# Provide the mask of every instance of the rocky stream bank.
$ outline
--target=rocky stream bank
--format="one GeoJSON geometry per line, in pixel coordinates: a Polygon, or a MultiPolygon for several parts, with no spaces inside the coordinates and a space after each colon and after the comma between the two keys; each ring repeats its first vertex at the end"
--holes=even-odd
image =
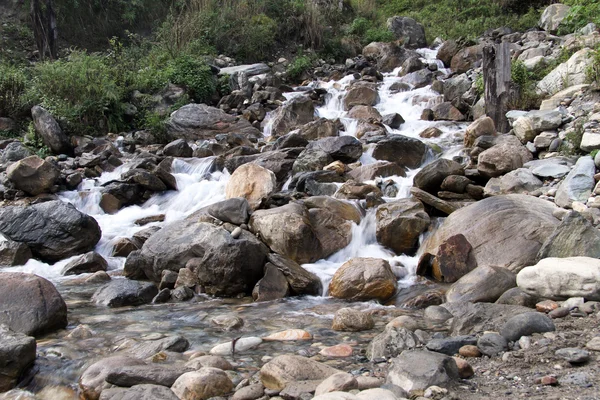
{"type": "MultiPolygon", "coordinates": [[[[598,353],[600,349],[600,196],[600,156],[583,155],[600,149],[600,91],[585,79],[592,49],[600,43],[600,34],[593,25],[574,35],[554,35],[564,9],[555,4],[546,11],[538,28],[522,33],[499,29],[486,33],[474,47],[447,40],[423,49],[424,29],[409,18],[396,17],[389,26],[403,43],[373,43],[344,65],[320,64],[301,87],[282,85],[278,63],[228,67],[220,60],[234,90],[215,107],[191,103],[172,113],[162,139],[142,130],[99,138],[65,136],[51,114],[37,105],[31,110],[36,129],[55,156],[41,159],[17,140],[0,140],[0,234],[0,390],[2,399],[306,400],[495,399],[598,399],[598,353]],[[544,100],[539,110],[509,112],[510,133],[497,132],[477,87],[484,44],[509,43],[512,57],[533,70],[540,62],[550,65],[568,48],[573,54],[536,84],[544,100]]],[[[183,92],[171,85],[161,99],[167,104],[183,92]]]]}

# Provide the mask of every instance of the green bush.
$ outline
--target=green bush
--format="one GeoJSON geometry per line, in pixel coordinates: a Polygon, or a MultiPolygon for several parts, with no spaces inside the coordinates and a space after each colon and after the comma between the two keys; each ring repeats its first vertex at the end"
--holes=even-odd
{"type": "Polygon", "coordinates": [[[541,101],[541,96],[536,93],[536,87],[537,81],[531,71],[529,71],[521,61],[516,61],[511,64],[511,79],[517,88],[518,97],[512,100],[511,104],[508,105],[510,109],[529,110],[539,108],[541,101]]]}
{"type": "Polygon", "coordinates": [[[293,62],[288,66],[287,71],[288,77],[293,81],[298,80],[304,72],[308,71],[313,65],[313,61],[311,57],[306,55],[302,55],[295,58],[293,62]]]}
{"type": "Polygon", "coordinates": [[[189,55],[183,55],[169,62],[168,69],[168,76],[170,81],[175,84],[184,86],[188,91],[189,96],[198,102],[209,102],[216,91],[217,87],[216,80],[211,71],[210,67],[203,62],[189,55]]]}
{"type": "Polygon", "coordinates": [[[0,117],[7,117],[17,119],[27,113],[29,109],[27,102],[24,96],[27,86],[28,78],[25,69],[5,64],[0,64],[0,117]]]}
{"type": "Polygon", "coordinates": [[[565,19],[561,23],[559,30],[560,35],[574,32],[591,22],[595,23],[596,25],[600,25],[600,0],[565,0],[561,2],[572,7],[565,19]]]}
{"type": "Polygon", "coordinates": [[[68,59],[51,62],[38,63],[33,70],[33,79],[26,95],[32,102],[40,104],[53,114],[67,133],[77,135],[86,134],[105,133],[109,131],[119,131],[123,126],[123,108],[121,101],[123,94],[123,88],[118,85],[116,81],[117,72],[108,67],[105,57],[97,55],[89,55],[82,52],[73,52],[68,59]]]}
{"type": "Polygon", "coordinates": [[[600,45],[592,52],[592,62],[586,71],[587,80],[591,83],[595,82],[600,83],[600,45]]]}

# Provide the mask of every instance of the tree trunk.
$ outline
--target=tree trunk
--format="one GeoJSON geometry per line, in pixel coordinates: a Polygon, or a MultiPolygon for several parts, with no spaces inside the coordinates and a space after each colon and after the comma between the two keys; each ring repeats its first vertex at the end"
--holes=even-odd
{"type": "Polygon", "coordinates": [[[485,94],[485,105],[486,113],[494,122],[497,132],[506,133],[509,131],[509,125],[506,116],[508,109],[508,102],[510,97],[511,69],[511,61],[509,48],[509,44],[505,42],[498,45],[489,45],[484,47],[483,52],[483,71],[485,94]]]}
{"type": "Polygon", "coordinates": [[[53,0],[45,0],[44,8],[40,3],[40,0],[31,0],[30,13],[34,36],[40,59],[44,60],[47,56],[51,59],[57,59],[57,38],[58,34],[54,9],[53,0]]]}

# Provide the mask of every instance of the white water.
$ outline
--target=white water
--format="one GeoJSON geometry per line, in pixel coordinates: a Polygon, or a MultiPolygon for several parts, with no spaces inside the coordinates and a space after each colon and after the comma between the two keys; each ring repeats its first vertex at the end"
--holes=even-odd
{"type": "MultiPolygon", "coordinates": [[[[160,225],[182,219],[203,207],[225,199],[225,187],[229,177],[229,172],[210,172],[214,158],[199,159],[176,159],[172,166],[172,173],[177,181],[178,191],[170,191],[154,196],[142,205],[125,207],[114,214],[105,214],[99,205],[102,184],[117,179],[130,168],[130,164],[126,164],[96,179],[85,179],[77,190],[61,193],[60,198],[75,205],[79,210],[94,217],[102,228],[102,238],[95,250],[107,259],[110,270],[123,268],[124,258],[111,257],[113,245],[121,238],[130,238],[134,233],[153,225],[160,225]],[[165,221],[139,226],[134,223],[139,218],[165,214],[165,221]]],[[[425,141],[440,146],[444,150],[443,157],[450,158],[458,154],[462,146],[454,137],[456,133],[464,128],[465,124],[424,121],[420,119],[422,111],[439,101],[440,95],[427,87],[411,91],[392,94],[388,88],[398,80],[399,69],[385,75],[379,90],[380,101],[375,107],[381,114],[398,113],[407,121],[396,131],[388,127],[388,133],[418,138],[419,133],[428,127],[435,126],[444,132],[441,137],[425,141]]],[[[375,233],[376,224],[374,211],[370,210],[359,224],[352,227],[352,239],[349,245],[326,259],[303,266],[320,277],[326,289],[334,273],[344,262],[356,257],[370,257],[386,259],[395,268],[398,276],[405,275],[400,281],[401,286],[413,284],[418,257],[395,254],[377,243],[375,233]],[[404,270],[395,267],[404,266],[404,270]]],[[[358,121],[348,118],[342,100],[354,77],[350,75],[339,81],[319,82],[319,86],[328,90],[325,105],[316,109],[316,116],[332,119],[340,119],[345,128],[343,135],[355,135],[358,121]]],[[[32,272],[53,280],[63,279],[59,273],[72,258],[49,265],[32,259],[25,266],[15,267],[6,270],[32,272]]],[[[419,169],[407,171],[407,177],[392,176],[384,179],[394,181],[398,189],[395,199],[410,197],[413,178],[419,169]]],[[[436,50],[422,49],[420,53],[426,62],[435,62],[436,50]]],[[[376,161],[372,156],[372,145],[360,158],[361,164],[369,164],[376,161]]],[[[264,134],[269,136],[272,123],[267,122],[264,134]]],[[[302,93],[285,94],[288,101],[302,93]]],[[[395,198],[385,198],[389,202],[395,198]]],[[[376,184],[375,180],[366,183],[376,184]]],[[[284,188],[289,185],[289,179],[284,188]]]]}

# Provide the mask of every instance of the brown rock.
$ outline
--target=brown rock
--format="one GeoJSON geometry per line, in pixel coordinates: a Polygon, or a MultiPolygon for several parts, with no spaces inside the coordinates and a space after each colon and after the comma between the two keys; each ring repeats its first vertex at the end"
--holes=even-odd
{"type": "Polygon", "coordinates": [[[253,299],[258,302],[274,300],[284,298],[289,294],[289,286],[286,277],[277,267],[270,263],[265,264],[265,274],[257,283],[253,290],[252,295],[253,299]]]}
{"type": "Polygon", "coordinates": [[[559,304],[556,302],[552,300],[543,300],[545,301],[538,302],[535,306],[536,310],[540,312],[543,312],[548,313],[558,308],[559,304]]]}
{"type": "Polygon", "coordinates": [[[171,387],[172,391],[182,400],[205,400],[212,397],[224,395],[228,393],[233,389],[233,385],[226,373],[219,369],[207,367],[204,367],[197,371],[188,372],[180,376],[171,387]]]}
{"type": "Polygon", "coordinates": [[[465,48],[459,51],[453,56],[450,64],[451,68],[455,73],[460,74],[464,73],[475,66],[478,62],[482,60],[483,56],[483,45],[477,45],[465,48]]]}
{"type": "Polygon", "coordinates": [[[60,176],[58,169],[53,165],[37,156],[33,155],[16,162],[8,167],[6,171],[8,180],[18,189],[23,191],[32,196],[47,192],[54,186],[55,182],[60,176]]]}
{"type": "Polygon", "coordinates": [[[252,163],[247,163],[237,168],[231,176],[225,190],[227,199],[238,197],[242,197],[246,199],[253,210],[257,209],[265,198],[276,190],[276,178],[275,174],[267,169],[252,163]]]}
{"type": "Polygon", "coordinates": [[[458,369],[459,377],[462,379],[466,379],[471,377],[475,374],[474,373],[472,366],[465,360],[461,358],[457,357],[452,357],[456,363],[458,369]]]}
{"type": "MultiPolygon", "coordinates": [[[[429,273],[437,280],[441,282],[455,282],[461,277],[477,267],[477,263],[472,253],[472,246],[463,234],[458,234],[450,237],[438,247],[438,252],[431,265],[431,269],[429,273]]],[[[418,274],[423,275],[428,274],[429,269],[425,261],[423,263],[419,262],[418,274]]]]}
{"type": "Polygon", "coordinates": [[[262,338],[265,341],[289,341],[308,340],[312,340],[312,335],[308,332],[304,330],[300,329],[291,329],[283,331],[277,332],[270,335],[262,338]]]}
{"type": "Polygon", "coordinates": [[[276,390],[283,390],[289,383],[297,381],[321,381],[334,374],[340,371],[327,365],[318,362],[304,357],[293,355],[282,355],[276,357],[264,365],[260,371],[260,377],[261,381],[266,388],[276,390]]]}
{"type": "Polygon", "coordinates": [[[459,354],[464,357],[470,358],[481,357],[481,353],[477,347],[476,345],[464,345],[466,346],[462,346],[459,350],[459,354]]]}
{"type": "Polygon", "coordinates": [[[403,199],[383,204],[377,208],[376,217],[377,221],[376,236],[379,243],[393,250],[398,254],[412,254],[417,250],[419,235],[427,229],[430,223],[430,219],[421,202],[413,199],[403,199]]]}
{"type": "Polygon", "coordinates": [[[442,135],[444,133],[439,129],[434,127],[430,127],[420,132],[419,136],[423,138],[436,138],[442,135]]]}
{"type": "Polygon", "coordinates": [[[115,257],[126,257],[132,252],[139,249],[138,248],[133,241],[127,238],[119,238],[113,247],[112,256],[115,257]]]}
{"type": "Polygon", "coordinates": [[[373,329],[374,325],[374,321],[371,315],[362,311],[350,308],[342,308],[335,313],[332,325],[332,329],[336,331],[349,331],[356,332],[373,329]]]}
{"type": "Polygon", "coordinates": [[[369,82],[359,81],[351,86],[343,100],[345,110],[349,110],[353,107],[358,105],[371,106],[375,105],[378,102],[379,98],[377,90],[376,85],[369,82]]]}
{"type": "Polygon", "coordinates": [[[390,298],[395,292],[397,288],[397,280],[388,262],[385,260],[373,258],[353,258],[342,265],[336,272],[333,277],[329,286],[329,294],[334,297],[344,299],[358,301],[378,300],[384,301],[390,298]]]}
{"type": "Polygon", "coordinates": [[[333,346],[327,347],[322,349],[319,353],[320,354],[327,357],[338,357],[342,358],[345,357],[349,357],[352,355],[353,351],[352,347],[346,344],[341,344],[333,346]]]}

